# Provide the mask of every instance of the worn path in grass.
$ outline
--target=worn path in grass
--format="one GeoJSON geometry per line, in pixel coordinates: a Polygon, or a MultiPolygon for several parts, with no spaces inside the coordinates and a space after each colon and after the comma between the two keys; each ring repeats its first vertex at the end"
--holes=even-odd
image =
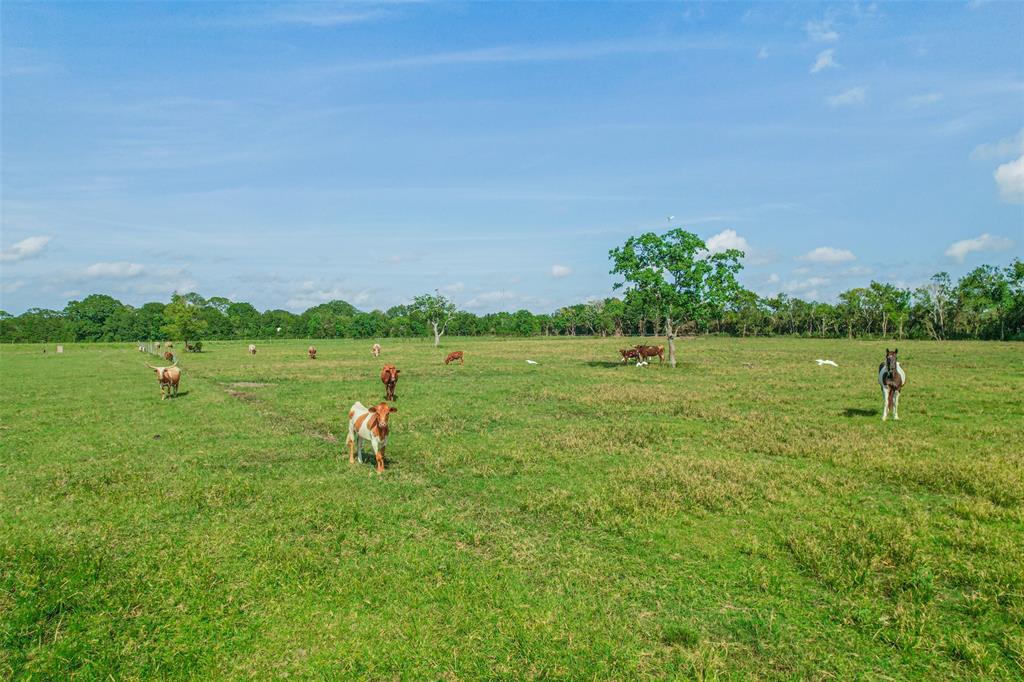
{"type": "Polygon", "coordinates": [[[182,396],[162,403],[146,358],[126,345],[69,345],[62,357],[33,346],[4,346],[0,355],[0,675],[19,677],[212,677],[595,678],[764,677],[1010,678],[1024,674],[1024,511],[1024,399],[1024,348],[1015,344],[899,342],[908,378],[899,423],[880,421],[881,394],[874,377],[885,342],[702,338],[680,344],[680,368],[616,364],[617,339],[447,340],[440,351],[421,341],[386,341],[381,359],[371,358],[368,342],[315,342],[320,358],[308,360],[305,341],[259,343],[256,357],[240,342],[209,343],[209,352],[182,356],[182,396]],[[347,462],[344,415],[354,399],[370,405],[384,396],[378,368],[387,361],[402,369],[386,474],[347,462]],[[443,366],[444,353],[465,349],[466,366],[443,366]],[[840,367],[817,367],[817,357],[835,359],[840,367]]]}

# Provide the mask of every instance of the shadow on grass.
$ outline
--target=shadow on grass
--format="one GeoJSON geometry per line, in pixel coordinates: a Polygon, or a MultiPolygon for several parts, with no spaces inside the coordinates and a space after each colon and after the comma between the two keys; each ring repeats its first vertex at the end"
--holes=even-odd
{"type": "Polygon", "coordinates": [[[624,363],[620,360],[621,361],[601,361],[593,360],[591,361],[587,361],[585,364],[591,367],[601,367],[605,368],[624,367],[629,363],[624,363]]]}
{"type": "Polygon", "coordinates": [[[842,413],[846,418],[861,417],[871,417],[876,416],[880,413],[877,408],[872,409],[854,408],[846,408],[842,413]]]}

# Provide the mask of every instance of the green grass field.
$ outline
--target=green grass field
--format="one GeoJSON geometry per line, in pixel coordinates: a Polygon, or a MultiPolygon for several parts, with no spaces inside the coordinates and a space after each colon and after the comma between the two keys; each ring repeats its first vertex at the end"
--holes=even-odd
{"type": "Polygon", "coordinates": [[[316,342],[321,359],[305,358],[306,342],[262,342],[252,358],[242,342],[210,343],[201,355],[182,355],[181,397],[161,402],[149,360],[130,345],[67,345],[64,356],[33,346],[0,347],[0,677],[47,679],[259,678],[386,679],[570,678],[575,679],[939,679],[1018,678],[1024,675],[1024,351],[1020,344],[899,342],[907,379],[898,422],[883,422],[876,373],[886,342],[705,338],[680,343],[680,367],[616,364],[621,339],[445,340],[440,350],[423,341],[385,341],[381,359],[371,358],[368,341],[316,342]],[[374,404],[384,395],[377,373],[385,361],[402,369],[385,474],[347,462],[345,414],[353,401],[374,404]],[[466,366],[443,366],[443,355],[464,348],[466,366]],[[818,367],[814,358],[834,358],[840,367],[818,367]]]}

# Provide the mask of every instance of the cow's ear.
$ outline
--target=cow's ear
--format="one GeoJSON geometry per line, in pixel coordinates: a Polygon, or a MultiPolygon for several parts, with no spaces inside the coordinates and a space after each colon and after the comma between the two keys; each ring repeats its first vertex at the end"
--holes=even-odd
{"type": "Polygon", "coordinates": [[[393,413],[398,411],[398,409],[394,407],[390,407],[388,411],[393,413]]]}

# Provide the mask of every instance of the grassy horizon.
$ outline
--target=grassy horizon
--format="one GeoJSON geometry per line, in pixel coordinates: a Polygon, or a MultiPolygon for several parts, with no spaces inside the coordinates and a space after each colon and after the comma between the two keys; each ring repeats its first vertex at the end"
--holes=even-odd
{"type": "Polygon", "coordinates": [[[380,359],[370,356],[371,340],[257,340],[258,355],[248,356],[245,341],[210,342],[201,354],[179,353],[183,374],[179,399],[160,401],[156,379],[133,344],[66,344],[63,356],[34,344],[0,346],[0,678],[266,678],[271,677],[457,679],[504,678],[678,679],[767,678],[1007,679],[1024,676],[1024,445],[1024,346],[994,342],[897,342],[907,378],[898,422],[882,423],[877,371],[886,341],[702,337],[677,343],[679,367],[623,365],[616,350],[640,339],[556,338],[512,339],[444,337],[436,350],[428,340],[386,339],[380,359]],[[345,413],[356,399],[368,405],[384,398],[378,371],[385,362],[401,368],[386,473],[347,463],[345,413]],[[441,364],[451,350],[465,350],[466,366],[441,364]],[[840,367],[818,367],[818,358],[834,359],[840,367]]]}

